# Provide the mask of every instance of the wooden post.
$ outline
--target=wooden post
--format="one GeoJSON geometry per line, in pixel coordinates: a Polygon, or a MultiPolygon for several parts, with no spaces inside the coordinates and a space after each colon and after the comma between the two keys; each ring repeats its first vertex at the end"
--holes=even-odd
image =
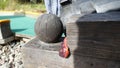
{"type": "Polygon", "coordinates": [[[10,20],[0,20],[0,44],[4,44],[13,40],[14,40],[14,33],[11,31],[10,26],[10,20]]]}
{"type": "Polygon", "coordinates": [[[34,39],[29,42],[25,45],[23,49],[23,53],[24,67],[27,68],[120,68],[120,13],[115,12],[117,13],[112,13],[96,14],[92,14],[81,17],[82,16],[76,15],[71,17],[67,24],[67,37],[68,45],[70,49],[71,53],[70,57],[66,58],[63,58],[59,56],[59,50],[61,44],[51,44],[47,43],[47,45],[40,42],[41,41],[37,38],[34,39]]]}

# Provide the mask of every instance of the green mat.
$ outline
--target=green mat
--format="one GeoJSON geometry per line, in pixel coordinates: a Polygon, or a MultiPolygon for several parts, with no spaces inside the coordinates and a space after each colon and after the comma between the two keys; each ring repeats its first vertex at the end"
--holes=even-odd
{"type": "Polygon", "coordinates": [[[25,16],[0,16],[0,19],[10,19],[11,23],[10,22],[11,29],[12,31],[19,34],[23,34],[33,36],[35,35],[34,29],[34,25],[36,20],[37,19],[25,16]]]}
{"type": "MultiPolygon", "coordinates": [[[[20,34],[28,35],[33,36],[35,36],[34,27],[35,21],[36,23],[36,18],[29,17],[25,16],[0,16],[0,19],[10,19],[11,23],[10,22],[11,30],[14,32],[20,34]]],[[[63,35],[62,33],[62,37],[65,37],[64,33],[63,35]]]]}

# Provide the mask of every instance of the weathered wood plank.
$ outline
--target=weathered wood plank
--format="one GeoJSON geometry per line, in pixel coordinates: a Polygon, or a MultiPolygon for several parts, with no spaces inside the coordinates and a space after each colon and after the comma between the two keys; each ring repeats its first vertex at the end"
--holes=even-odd
{"type": "MultiPolygon", "coordinates": [[[[26,45],[22,48],[23,52],[22,50],[23,54],[22,52],[23,56],[23,60],[24,66],[26,68],[119,68],[120,66],[120,62],[116,61],[101,59],[99,59],[95,57],[88,57],[88,55],[91,56],[91,53],[86,56],[80,56],[84,53],[79,54],[75,54],[79,52],[76,52],[71,54],[70,57],[65,59],[65,58],[60,57],[58,51],[47,50],[45,49],[40,49],[40,47],[38,48],[39,47],[35,45],[35,43],[36,41],[30,44],[33,44],[29,46],[27,45],[26,47],[26,45]]],[[[102,52],[99,52],[99,49],[97,53],[101,54],[98,56],[102,56],[101,53],[102,52]]],[[[106,54],[107,52],[103,53],[106,54]]],[[[91,51],[91,49],[88,50],[91,51]]],[[[104,52],[104,50],[102,51],[104,52]]]]}
{"type": "Polygon", "coordinates": [[[108,59],[115,60],[120,60],[120,54],[119,56],[120,52],[120,12],[115,12],[117,13],[113,12],[115,13],[111,13],[95,14],[91,14],[83,16],[79,18],[77,15],[77,17],[75,16],[71,17],[71,18],[67,24],[67,36],[68,44],[70,48],[71,52],[75,53],[76,54],[84,56],[88,56],[92,57],[108,59]]]}
{"type": "Polygon", "coordinates": [[[60,49],[61,42],[55,43],[47,43],[40,41],[40,39],[36,37],[35,38],[28,42],[25,46],[26,47],[32,47],[37,49],[46,50],[57,51],[61,50],[60,49]]]}

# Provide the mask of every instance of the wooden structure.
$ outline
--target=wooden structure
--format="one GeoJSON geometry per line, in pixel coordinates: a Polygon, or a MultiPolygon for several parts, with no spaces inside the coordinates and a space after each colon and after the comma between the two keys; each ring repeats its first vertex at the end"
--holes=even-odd
{"type": "Polygon", "coordinates": [[[81,17],[78,15],[76,15],[70,18],[70,20],[67,24],[67,32],[68,44],[71,49],[71,51],[75,51],[74,53],[85,56],[87,56],[99,58],[109,59],[116,60],[120,60],[120,30],[119,31],[120,27],[120,12],[108,12],[110,13],[106,13],[92,14],[86,15],[82,17],[81,17]]]}
{"type": "Polygon", "coordinates": [[[11,30],[10,27],[10,20],[0,20],[0,44],[6,44],[6,43],[11,41],[14,40],[15,35],[14,34],[11,30]]]}
{"type": "Polygon", "coordinates": [[[67,23],[67,39],[68,43],[71,53],[70,57],[66,58],[64,58],[60,57],[58,52],[60,47],[61,43],[57,44],[58,43],[53,44],[49,44],[42,42],[37,38],[34,39],[27,43],[23,49],[23,56],[24,64],[25,68],[120,68],[120,30],[120,12],[113,12],[109,13],[93,14],[86,15],[82,17],[79,15],[72,16],[67,23]]]}

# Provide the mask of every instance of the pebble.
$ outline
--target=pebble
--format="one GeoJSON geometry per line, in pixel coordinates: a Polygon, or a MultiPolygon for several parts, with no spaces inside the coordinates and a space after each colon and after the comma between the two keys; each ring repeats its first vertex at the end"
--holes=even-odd
{"type": "Polygon", "coordinates": [[[23,64],[22,57],[21,49],[25,43],[25,40],[27,43],[28,39],[27,42],[25,38],[24,40],[17,40],[10,42],[10,43],[3,46],[4,45],[0,45],[0,68],[24,68],[23,64]]]}

